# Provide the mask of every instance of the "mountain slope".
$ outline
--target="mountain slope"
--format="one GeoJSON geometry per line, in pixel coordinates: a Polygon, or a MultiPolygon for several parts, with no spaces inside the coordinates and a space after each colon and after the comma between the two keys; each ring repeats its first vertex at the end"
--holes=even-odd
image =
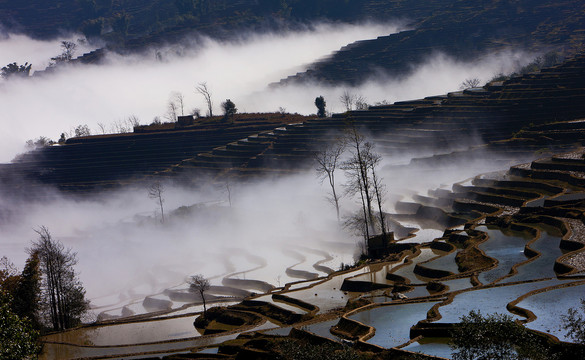
{"type": "Polygon", "coordinates": [[[306,71],[282,80],[281,83],[309,81],[332,83],[358,84],[381,72],[396,78],[406,76],[417,65],[440,52],[459,60],[469,61],[477,59],[490,52],[495,52],[511,48],[542,53],[553,49],[573,54],[580,50],[585,39],[585,3],[575,0],[558,2],[549,0],[486,1],[458,1],[434,13],[415,25],[415,29],[371,40],[358,42],[337,53],[325,60],[310,65],[306,71]]]}

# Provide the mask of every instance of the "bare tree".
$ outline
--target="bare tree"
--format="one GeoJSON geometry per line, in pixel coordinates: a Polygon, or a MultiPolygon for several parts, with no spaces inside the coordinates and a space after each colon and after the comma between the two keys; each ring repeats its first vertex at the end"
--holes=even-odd
{"type": "Polygon", "coordinates": [[[91,134],[91,132],[88,126],[88,125],[83,124],[85,125],[78,125],[74,130],[75,137],[79,137],[90,136],[91,134]]]}
{"type": "Polygon", "coordinates": [[[172,122],[176,122],[177,120],[177,113],[178,109],[177,105],[173,100],[169,100],[168,104],[167,105],[167,113],[165,114],[165,118],[172,122]]]}
{"type": "Polygon", "coordinates": [[[63,49],[62,54],[65,58],[68,61],[72,60],[73,56],[75,53],[77,46],[76,44],[70,41],[62,41],[61,45],[62,51],[63,49]]]}
{"type": "Polygon", "coordinates": [[[61,44],[62,53],[59,55],[55,57],[51,58],[51,62],[50,66],[53,66],[57,64],[62,63],[68,62],[72,60],[76,50],[77,46],[75,43],[68,41],[62,41],[61,44]]]}
{"type": "Polygon", "coordinates": [[[355,109],[358,110],[368,110],[369,106],[368,102],[367,104],[367,99],[361,95],[356,95],[355,100],[355,109]]]}
{"type": "Polygon", "coordinates": [[[106,134],[107,132],[106,126],[105,124],[100,122],[100,123],[97,124],[102,134],[106,134]]]}
{"type": "Polygon", "coordinates": [[[373,144],[369,143],[366,143],[364,152],[366,157],[366,162],[372,177],[372,184],[373,192],[375,196],[378,207],[379,223],[381,231],[386,240],[387,234],[386,223],[385,216],[383,210],[383,206],[385,191],[385,186],[382,182],[382,179],[378,177],[377,168],[381,160],[381,156],[373,151],[373,144]]]}
{"type": "Polygon", "coordinates": [[[353,108],[356,98],[355,94],[351,93],[349,90],[345,90],[342,94],[339,99],[344,107],[345,107],[346,111],[350,111],[354,109],[353,108]]]}
{"type": "Polygon", "coordinates": [[[208,116],[211,117],[213,116],[213,106],[210,89],[208,87],[206,82],[202,82],[201,84],[200,82],[196,88],[196,91],[203,96],[206,102],[208,109],[208,116]]]}
{"type": "Polygon", "coordinates": [[[189,281],[190,288],[189,288],[191,292],[194,292],[199,294],[203,302],[204,310],[204,318],[206,315],[206,302],[204,294],[210,287],[210,281],[201,274],[198,274],[190,277],[192,278],[189,281]]]}
{"type": "Polygon", "coordinates": [[[5,279],[14,276],[18,273],[18,270],[14,264],[6,256],[2,256],[2,258],[0,258],[0,283],[5,279]]]}
{"type": "Polygon", "coordinates": [[[471,88],[475,88],[479,86],[481,82],[478,78],[469,78],[465,80],[460,84],[460,90],[470,89],[471,88]]]}
{"type": "Polygon", "coordinates": [[[140,122],[139,117],[133,114],[126,118],[127,123],[133,128],[139,126],[140,126],[140,122]]]}
{"type": "Polygon", "coordinates": [[[163,195],[165,190],[164,185],[159,181],[154,181],[150,186],[148,190],[148,197],[157,201],[160,207],[161,215],[161,223],[164,223],[164,209],[163,205],[164,201],[163,195]]]}
{"type": "Polygon", "coordinates": [[[226,177],[225,186],[228,198],[229,205],[230,207],[232,206],[232,202],[231,191],[232,190],[231,185],[229,178],[230,177],[226,177]]]}
{"type": "Polygon", "coordinates": [[[340,139],[334,143],[329,145],[322,150],[317,152],[315,155],[315,159],[317,166],[315,169],[322,183],[327,177],[331,190],[331,196],[328,200],[335,206],[338,222],[340,219],[340,213],[339,200],[340,198],[336,190],[335,177],[335,172],[339,165],[340,158],[345,148],[345,140],[340,139]]]}
{"type": "Polygon", "coordinates": [[[167,112],[165,116],[168,120],[172,122],[176,122],[179,115],[184,116],[184,96],[179,92],[172,92],[169,99],[167,106],[167,112]]]}
{"type": "Polygon", "coordinates": [[[115,133],[130,133],[133,129],[133,128],[129,119],[120,119],[118,120],[113,122],[112,125],[112,132],[115,133]]]}
{"type": "Polygon", "coordinates": [[[181,116],[184,116],[184,106],[185,106],[184,102],[184,98],[183,94],[179,92],[175,92],[173,95],[176,106],[177,104],[177,109],[180,110],[181,116]]]}
{"type": "Polygon", "coordinates": [[[348,180],[346,187],[348,193],[354,195],[356,194],[360,197],[364,219],[365,239],[369,239],[370,235],[374,230],[373,225],[374,218],[372,208],[372,202],[371,179],[369,175],[366,153],[364,153],[366,144],[365,138],[357,129],[353,123],[347,128],[347,141],[351,157],[342,164],[342,168],[346,173],[348,180]]]}
{"type": "MultiPolygon", "coordinates": [[[[362,225],[356,226],[363,230],[364,237],[367,242],[372,234],[376,231],[376,224],[386,240],[387,232],[385,219],[383,209],[383,202],[385,189],[377,172],[377,167],[381,161],[381,157],[373,151],[373,144],[369,142],[365,141],[365,137],[357,130],[353,124],[350,124],[347,131],[347,140],[351,155],[349,159],[343,163],[341,167],[347,173],[348,181],[346,188],[349,194],[358,195],[361,201],[363,218],[362,225]],[[377,203],[379,217],[377,221],[373,207],[377,203]]],[[[354,218],[352,225],[358,224],[354,218]]]]}
{"type": "Polygon", "coordinates": [[[56,330],[64,330],[78,325],[81,321],[82,316],[88,311],[89,303],[85,298],[85,291],[73,268],[77,263],[76,254],[70,249],[66,249],[62,243],[53,239],[47,227],[41,226],[36,232],[39,236],[38,240],[34,242],[29,252],[38,254],[43,278],[41,291],[42,299],[42,307],[46,315],[45,320],[56,330]]]}

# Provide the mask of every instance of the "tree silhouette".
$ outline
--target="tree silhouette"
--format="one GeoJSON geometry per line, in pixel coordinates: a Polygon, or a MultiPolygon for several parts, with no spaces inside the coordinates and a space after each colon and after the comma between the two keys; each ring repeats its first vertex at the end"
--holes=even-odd
{"type": "Polygon", "coordinates": [[[25,63],[24,65],[19,65],[15,62],[7,65],[0,70],[0,76],[7,79],[14,77],[19,77],[24,78],[29,77],[32,64],[25,63]]]}
{"type": "Polygon", "coordinates": [[[325,100],[323,96],[320,96],[315,99],[315,105],[318,109],[317,115],[321,118],[325,117],[326,113],[325,110],[326,104],[325,100]]]}
{"type": "Polygon", "coordinates": [[[75,272],[74,267],[77,263],[76,254],[66,247],[60,242],[52,238],[48,228],[41,226],[36,232],[39,236],[38,240],[32,244],[31,253],[38,253],[43,277],[41,291],[41,305],[45,315],[45,321],[52,326],[53,330],[64,330],[79,325],[82,317],[86,312],[90,304],[85,298],[85,291],[75,272]]]}
{"type": "Polygon", "coordinates": [[[190,286],[190,291],[194,292],[199,294],[203,302],[204,310],[204,318],[206,315],[206,302],[204,294],[210,287],[210,281],[201,274],[196,275],[192,276],[189,282],[190,286]]]}
{"type": "Polygon", "coordinates": [[[199,83],[197,87],[196,86],[196,91],[203,96],[207,105],[208,111],[208,116],[211,117],[213,116],[213,103],[212,101],[210,89],[208,87],[206,82],[202,82],[204,83],[199,83]]]}
{"type": "Polygon", "coordinates": [[[155,181],[155,182],[151,184],[148,190],[148,197],[157,201],[159,205],[161,213],[161,223],[164,223],[164,209],[163,205],[164,201],[163,194],[165,190],[164,185],[159,181],[155,181]]]}
{"type": "Polygon", "coordinates": [[[226,121],[233,117],[237,112],[237,109],[235,105],[230,99],[226,99],[226,101],[221,104],[224,114],[224,118],[226,121]]]}

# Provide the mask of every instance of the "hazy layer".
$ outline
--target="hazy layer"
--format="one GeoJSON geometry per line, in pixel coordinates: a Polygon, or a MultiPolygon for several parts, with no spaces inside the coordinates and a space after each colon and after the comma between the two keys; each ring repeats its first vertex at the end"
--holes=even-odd
{"type": "MultiPolygon", "coordinates": [[[[288,112],[308,114],[315,113],[314,98],[320,95],[325,96],[328,111],[335,112],[345,111],[338,98],[346,88],[333,88],[316,85],[292,86],[277,89],[267,88],[269,84],[306,69],[307,65],[356,40],[373,38],[395,32],[399,29],[398,25],[367,24],[363,25],[321,25],[311,29],[283,34],[247,35],[236,41],[222,43],[205,38],[194,37],[179,45],[172,45],[148,51],[144,54],[125,57],[109,55],[104,65],[72,66],[60,69],[57,73],[22,81],[0,82],[0,120],[3,129],[0,139],[0,162],[8,162],[22,150],[26,140],[45,136],[57,141],[62,132],[70,133],[75,126],[86,123],[94,133],[101,133],[100,123],[110,132],[114,123],[122,122],[131,115],[136,115],[142,124],[149,124],[156,115],[164,119],[169,98],[173,92],[180,92],[185,98],[185,114],[191,113],[193,108],[199,108],[204,115],[206,106],[201,95],[195,93],[195,86],[205,81],[212,93],[215,114],[220,112],[220,103],[229,97],[241,112],[271,112],[284,108],[288,112]]],[[[371,104],[385,100],[391,102],[445,93],[456,89],[463,80],[473,76],[485,81],[500,72],[506,72],[527,61],[528,57],[521,53],[504,53],[497,55],[487,55],[479,62],[472,64],[458,63],[440,54],[430,56],[427,62],[414,68],[412,76],[397,82],[381,74],[357,89],[347,89],[362,96],[371,104]]],[[[0,41],[0,52],[3,63],[15,61],[42,64],[60,51],[58,41],[47,43],[35,41],[19,36],[13,36],[7,41],[0,41]]]]}
{"type": "MultiPolygon", "coordinates": [[[[324,198],[328,190],[312,174],[232,188],[233,207],[228,206],[225,188],[185,189],[168,186],[165,195],[165,210],[169,212],[181,206],[201,204],[202,209],[185,216],[171,216],[164,226],[154,219],[156,203],[147,197],[146,189],[137,189],[81,200],[54,196],[38,203],[10,203],[0,197],[0,205],[14,213],[12,222],[0,226],[0,255],[6,255],[21,268],[26,257],[25,249],[35,237],[34,229],[44,224],[59,239],[78,252],[80,276],[92,300],[113,296],[146,296],[180,284],[191,274],[202,273],[218,284],[224,274],[258,267],[246,254],[256,254],[266,261],[266,269],[255,271],[248,277],[276,283],[287,280],[284,269],[299,261],[282,250],[293,244],[325,250],[335,256],[336,261],[351,262],[357,237],[340,231],[334,211],[324,198]]],[[[303,69],[305,65],[352,41],[384,35],[396,30],[396,26],[380,25],[347,26],[321,26],[312,30],[282,35],[250,35],[231,43],[220,43],[207,39],[193,38],[187,44],[170,46],[141,55],[125,57],[110,55],[104,65],[66,67],[53,74],[21,81],[0,82],[0,119],[3,129],[0,139],[0,161],[8,161],[21,150],[25,141],[43,135],[56,139],[76,125],[87,124],[97,133],[98,123],[111,124],[135,113],[144,124],[165,113],[169,95],[175,90],[184,94],[188,112],[192,107],[205,108],[202,97],[193,90],[197,83],[206,82],[212,92],[217,113],[221,101],[230,97],[241,112],[277,111],[280,106],[290,112],[315,113],[314,98],[325,95],[328,111],[343,111],[338,97],[345,89],[310,85],[268,89],[266,85],[303,69]]],[[[347,90],[365,97],[370,103],[411,99],[454,91],[465,78],[476,77],[486,82],[494,74],[511,70],[529,59],[522,54],[503,53],[487,56],[475,64],[457,63],[440,54],[431,57],[404,80],[395,81],[382,75],[358,88],[347,90]]],[[[390,197],[397,198],[407,189],[424,193],[427,189],[461,180],[491,168],[475,157],[472,168],[458,162],[458,168],[403,171],[397,174],[390,167],[382,171],[390,197]]],[[[384,158],[383,164],[406,164],[413,155],[409,152],[384,158]]],[[[355,200],[343,198],[343,212],[353,211],[358,205],[355,200]]],[[[17,42],[1,42],[1,46],[16,46],[17,42]]],[[[391,212],[392,202],[384,208],[391,212]]],[[[310,271],[310,264],[300,268],[310,271]]]]}
{"type": "MultiPolygon", "coordinates": [[[[299,262],[282,250],[288,247],[308,246],[314,249],[323,249],[339,258],[336,268],[340,262],[351,263],[355,249],[350,235],[340,233],[333,209],[323,200],[324,194],[315,178],[310,175],[245,186],[231,185],[232,206],[230,208],[224,187],[189,190],[168,186],[164,194],[167,221],[161,225],[156,202],[148,198],[146,188],[103,195],[98,198],[81,201],[63,197],[36,204],[13,204],[9,206],[15,213],[14,221],[0,228],[2,255],[6,255],[21,268],[26,256],[24,250],[37,235],[32,231],[40,225],[46,225],[55,237],[78,253],[81,278],[91,298],[139,290],[146,296],[180,284],[190,275],[200,273],[213,278],[213,283],[220,284],[222,277],[232,272],[248,270],[259,264],[246,258],[246,254],[257,255],[267,263],[268,272],[261,270],[248,277],[264,280],[277,285],[279,274],[285,284],[285,268],[299,262]],[[181,206],[188,206],[200,204],[190,212],[179,215],[170,213],[181,206]]],[[[310,271],[312,263],[304,266],[310,271]]]]}
{"type": "MultiPolygon", "coordinates": [[[[58,73],[24,81],[0,82],[0,106],[3,110],[0,119],[3,129],[0,141],[0,161],[7,162],[22,150],[25,140],[45,136],[57,140],[62,132],[70,132],[76,125],[87,124],[96,133],[100,122],[108,126],[136,114],[144,125],[150,123],[155,116],[163,116],[166,112],[168,100],[172,92],[181,92],[185,98],[185,113],[190,113],[193,108],[205,109],[203,98],[194,92],[197,83],[206,82],[212,93],[215,111],[219,112],[220,103],[229,97],[235,102],[240,112],[269,110],[277,111],[280,106],[289,106],[287,102],[264,103],[259,109],[254,103],[263,103],[260,99],[248,104],[250,93],[265,89],[266,85],[303,69],[303,65],[310,63],[351,42],[396,32],[397,25],[368,24],[360,26],[348,25],[339,26],[323,25],[303,31],[281,34],[248,35],[232,42],[223,43],[195,36],[181,43],[151,50],[142,55],[124,57],[109,55],[105,65],[61,68],[58,73]]],[[[13,35],[9,40],[0,42],[0,53],[5,64],[13,61],[46,64],[50,58],[60,53],[59,42],[44,43],[13,35]]],[[[308,106],[299,110],[290,105],[288,111],[310,111],[316,95],[307,95],[308,106]]]]}

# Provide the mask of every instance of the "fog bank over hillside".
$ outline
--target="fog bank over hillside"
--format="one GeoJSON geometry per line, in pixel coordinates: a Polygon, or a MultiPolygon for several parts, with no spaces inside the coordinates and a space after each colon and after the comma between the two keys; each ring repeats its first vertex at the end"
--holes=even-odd
{"type": "Polygon", "coordinates": [[[36,40],[20,34],[8,34],[4,37],[0,36],[0,69],[7,64],[15,62],[19,64],[27,63],[32,64],[31,74],[35,71],[42,70],[49,66],[51,58],[61,54],[61,41],[69,41],[77,44],[77,49],[76,54],[80,55],[93,50],[97,47],[78,41],[84,36],[78,35],[71,35],[50,41],[36,40]]]}
{"type": "MultiPolygon", "coordinates": [[[[259,266],[246,258],[246,254],[258,256],[267,262],[267,267],[247,276],[273,283],[295,281],[286,276],[285,268],[299,262],[286,254],[287,249],[302,246],[325,251],[335,257],[329,266],[337,269],[341,262],[351,263],[356,249],[353,236],[342,231],[337,223],[334,210],[324,199],[326,189],[321,187],[314,174],[306,175],[245,185],[231,184],[231,207],[225,186],[206,187],[198,189],[186,189],[168,184],[164,193],[165,223],[161,224],[156,201],[148,198],[146,188],[110,193],[82,200],[57,195],[46,201],[34,203],[9,203],[4,199],[1,207],[11,209],[13,213],[12,221],[0,226],[0,244],[2,255],[6,255],[22,269],[26,256],[25,249],[38,236],[32,231],[42,225],[47,226],[55,239],[59,239],[78,254],[80,277],[92,299],[129,292],[155,294],[169,287],[180,285],[190,275],[200,273],[212,278],[214,284],[221,284],[222,277],[235,271],[247,270],[259,266]],[[189,210],[184,208],[174,211],[183,206],[192,206],[189,210]]],[[[304,265],[310,271],[312,262],[304,265]]]]}
{"type": "MultiPolygon", "coordinates": [[[[258,267],[258,262],[251,261],[246,255],[257,256],[266,262],[264,268],[236,277],[262,280],[275,285],[298,280],[286,276],[285,270],[299,261],[287,251],[295,251],[299,246],[324,251],[334,258],[324,265],[336,269],[341,262],[352,263],[360,237],[337,223],[334,209],[325,199],[329,189],[327,184],[320,184],[314,171],[299,175],[247,184],[231,183],[230,188],[232,207],[229,203],[225,183],[190,190],[168,183],[164,193],[166,222],[161,224],[156,201],[148,198],[146,187],[100,194],[94,198],[79,199],[55,194],[47,196],[47,200],[34,203],[9,203],[7,199],[0,199],[0,207],[12,210],[11,221],[0,226],[0,245],[2,252],[22,269],[26,256],[25,250],[36,237],[33,230],[42,225],[47,226],[54,237],[78,253],[80,277],[94,305],[106,304],[110,298],[143,297],[161,292],[166,288],[184,285],[186,277],[201,272],[215,284],[221,284],[222,277],[230,273],[258,267]]],[[[403,153],[393,156],[385,154],[380,170],[388,194],[384,209],[393,213],[393,201],[414,192],[425,194],[427,189],[450,185],[481,172],[497,169],[497,165],[489,162],[490,154],[485,153],[485,159],[475,158],[468,163],[461,161],[448,169],[424,167],[396,170],[388,165],[407,162],[412,155],[403,153]]],[[[356,198],[343,197],[341,203],[343,216],[360,209],[356,198]]],[[[314,260],[308,261],[299,268],[311,271],[314,260]]],[[[340,192],[345,179],[340,172],[337,176],[340,192]]]]}
{"type": "MultiPolygon", "coordinates": [[[[0,144],[0,162],[8,162],[23,149],[26,140],[46,136],[56,141],[63,132],[70,132],[78,125],[87,124],[94,134],[101,133],[99,124],[112,132],[114,123],[120,123],[132,115],[136,115],[142,124],[149,124],[157,116],[164,120],[169,98],[174,91],[184,95],[186,114],[198,107],[204,115],[206,106],[201,95],[194,90],[198,83],[206,82],[212,94],[215,114],[220,113],[219,104],[229,97],[241,112],[258,112],[277,111],[282,108],[289,112],[308,114],[315,113],[314,99],[321,94],[326,98],[328,112],[344,111],[338,97],[346,89],[314,85],[273,88],[267,85],[297,72],[304,71],[307,65],[356,40],[373,38],[401,30],[399,24],[366,24],[361,25],[319,25],[307,30],[282,34],[249,34],[236,41],[222,43],[197,36],[181,45],[173,45],[149,51],[142,55],[124,56],[109,54],[104,65],[71,66],[60,69],[56,73],[30,79],[0,82],[0,106],[3,110],[0,118],[3,128],[0,144]]],[[[464,79],[475,76],[485,82],[496,73],[509,71],[531,59],[521,52],[490,55],[473,64],[458,63],[440,54],[429,57],[428,61],[414,70],[413,76],[395,82],[381,74],[373,81],[366,81],[363,87],[349,90],[365,97],[370,104],[385,100],[390,102],[440,94],[455,90],[464,79]]],[[[19,46],[27,47],[31,41],[15,37],[18,41],[0,42],[0,53],[10,53],[19,46]]],[[[58,43],[50,43],[51,48],[58,48],[58,43]]]]}

